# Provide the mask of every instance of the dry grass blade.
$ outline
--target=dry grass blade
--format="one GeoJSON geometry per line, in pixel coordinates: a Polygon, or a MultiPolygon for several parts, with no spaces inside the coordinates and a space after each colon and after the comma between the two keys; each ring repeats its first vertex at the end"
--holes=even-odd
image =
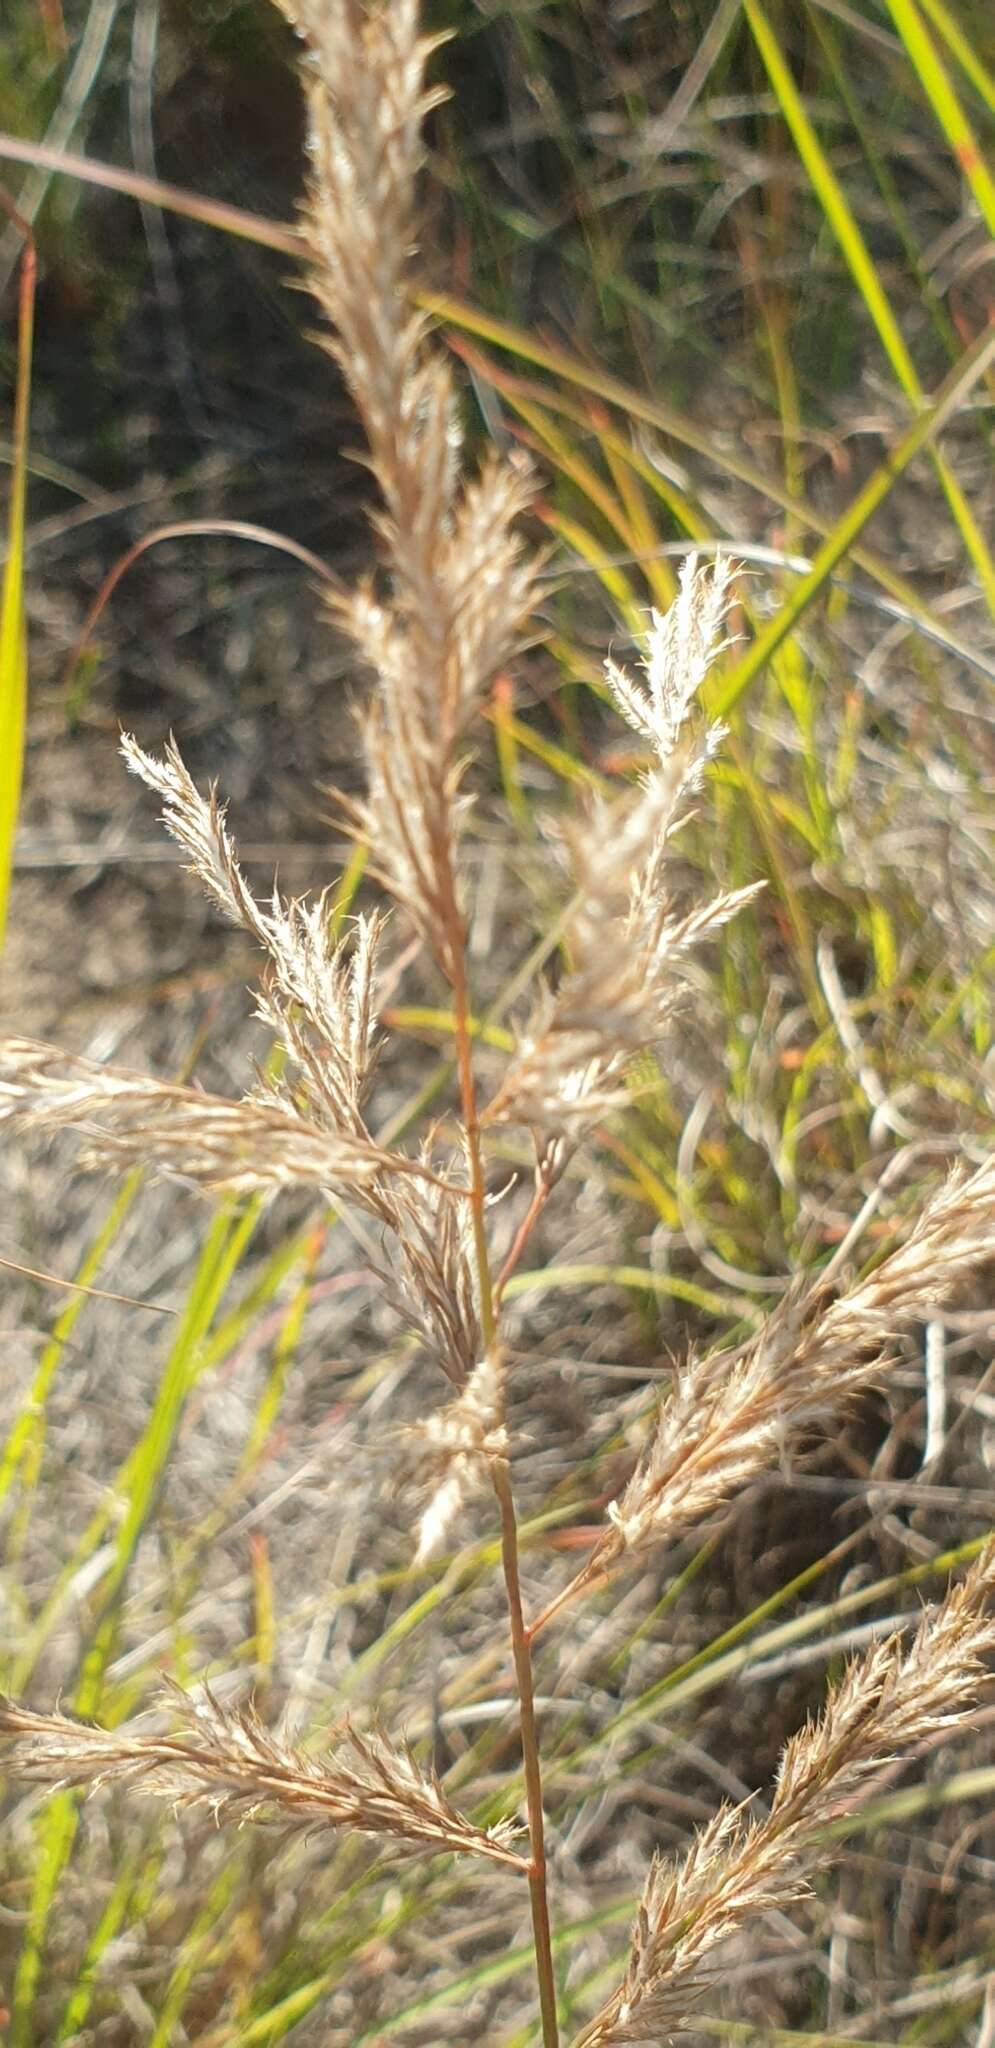
{"type": "Polygon", "coordinates": [[[308,1757],[270,1733],[251,1711],[225,1709],[209,1694],[195,1703],[172,1688],[168,1696],[186,1726],[180,1736],[161,1736],[123,1728],[106,1732],[57,1714],[45,1715],[0,1698],[0,1735],[12,1742],[6,1761],[13,1773],[52,1785],[92,1787],[124,1781],[184,1805],[208,1803],[217,1819],[275,1825],[292,1829],[348,1828],[431,1854],[441,1852],[478,1854],[521,1871],[525,1866],[509,1845],[517,1829],[506,1821],[486,1831],[474,1827],[449,1803],[436,1776],[422,1771],[409,1750],[391,1745],[381,1731],[366,1733],[346,1724],[337,1734],[335,1749],[323,1758],[308,1757]]]}
{"type": "Polygon", "coordinates": [[[626,2044],[661,2041],[692,2026],[691,2007],[714,1980],[722,1945],[750,1919],[806,1896],[806,1871],[815,1855],[825,1856],[821,1833],[858,1800],[885,1763],[942,1736],[971,1714],[986,1660],[995,1652],[995,1621],[989,1607],[995,1584],[995,1549],[989,1548],[941,1605],[927,1611],[910,1645],[895,1635],[852,1664],[832,1693],[821,1716],[801,1730],[785,1748],[768,1816],[750,1824],[740,1808],[726,1807],[700,1832],[683,1862],[671,1867],[658,1860],[652,1865],[633,1929],[629,1962],[622,1982],[574,2048],[626,2048],[626,2044]]]}

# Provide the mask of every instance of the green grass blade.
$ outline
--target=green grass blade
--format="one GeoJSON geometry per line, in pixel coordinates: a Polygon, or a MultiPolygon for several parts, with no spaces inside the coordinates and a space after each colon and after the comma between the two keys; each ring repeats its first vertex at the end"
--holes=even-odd
{"type": "MultiPolygon", "coordinates": [[[[167,1462],[186,1399],[197,1379],[202,1345],[221,1300],[255,1225],[259,1204],[254,1202],[242,1213],[231,1204],[216,1216],[206,1239],[176,1340],[168,1359],[146,1430],[110,1492],[111,1501],[124,1502],[124,1512],[98,1593],[98,1617],[73,1701],[73,1712],[86,1719],[99,1711],[106,1667],[116,1635],[120,1595],[167,1462]]],[[[50,1802],[40,1825],[40,1846],[26,1930],[13,1982],[11,2048],[29,2048],[34,2036],[33,2016],[49,1920],[59,1882],[73,1848],[78,1818],[78,1795],[59,1791],[50,1802]]],[[[25,1677],[19,1672],[15,1690],[21,1691],[25,1677]]]]}
{"type": "Polygon", "coordinates": [[[32,2012],[40,1978],[48,1920],[62,1873],[71,1853],[78,1823],[79,1794],[58,1790],[47,1804],[38,1827],[39,1853],[34,1875],[25,1930],[15,1972],[11,2008],[10,2048],[29,2048],[33,2038],[32,2012]]]}
{"type": "Polygon", "coordinates": [[[55,2038],[56,2048],[60,2048],[79,2034],[89,2012],[102,1959],[120,1931],[128,1911],[145,1858],[149,1853],[148,1844],[136,1842],[127,1848],[109,1896],[85,1951],[74,1988],[55,2038]]]}
{"type": "Polygon", "coordinates": [[[27,688],[27,646],[24,605],[24,567],[25,521],[36,264],[34,243],[28,234],[23,257],[19,298],[17,356],[14,405],[13,455],[7,526],[7,549],[0,606],[0,950],[5,936],[23,769],[27,688]]]}
{"type": "Polygon", "coordinates": [[[888,5],[923,90],[926,94],[991,235],[995,238],[995,181],[986,164],[977,141],[932,41],[912,0],[888,0],[888,5]]]}
{"type": "MultiPolygon", "coordinates": [[[[814,191],[876,329],[898,385],[917,414],[926,400],[918,374],[860,229],[814,129],[777,40],[759,0],[744,0],[744,10],[783,114],[814,191]]],[[[995,566],[981,529],[957,480],[938,450],[930,449],[930,457],[964,544],[986,591],[989,607],[995,617],[995,566]]],[[[948,89],[940,119],[951,118],[951,106],[957,113],[963,133],[971,137],[953,95],[948,89]]],[[[888,0],[897,21],[899,12],[915,13],[905,0],[888,0]]],[[[940,68],[919,23],[919,35],[933,59],[934,74],[940,68]]],[[[976,176],[981,174],[980,158],[971,136],[976,176]]],[[[995,195],[993,191],[991,218],[995,221],[995,195]]]]}
{"type": "Polygon", "coordinates": [[[921,9],[944,40],[950,52],[991,112],[995,114],[995,77],[985,65],[977,52],[962,31],[944,0],[921,0],[921,9]]]}
{"type": "MultiPolygon", "coordinates": [[[[416,293],[417,304],[461,333],[469,333],[620,409],[631,420],[638,420],[716,464],[725,473],[779,506],[803,528],[833,541],[839,526],[808,501],[795,500],[779,478],[766,473],[694,425],[685,415],[564,350],[539,341],[525,329],[495,317],[449,295],[422,291],[416,293]]],[[[866,520],[858,524],[841,551],[895,599],[950,652],[971,663],[973,655],[943,619],[924,603],[917,589],[870,549],[854,545],[866,520]]],[[[986,336],[980,336],[960,363],[966,369],[986,347],[986,336]]],[[[545,403],[555,408],[557,393],[541,393],[545,403]]],[[[991,360],[986,354],[977,375],[983,375],[991,360]]],[[[889,494],[885,489],[872,510],[889,494]]]]}
{"type": "Polygon", "coordinates": [[[807,576],[800,578],[782,609],[758,637],[744,657],[725,678],[710,707],[716,717],[725,717],[806,611],[871,517],[876,512],[916,454],[939,432],[967,394],[995,361],[995,332],[983,333],[943,382],[932,406],[915,420],[898,445],[877,468],[820,549],[807,576]]]}
{"type": "MultiPolygon", "coordinates": [[[[86,1293],[81,1292],[73,1295],[57,1319],[51,1337],[45,1346],[22,1409],[9,1434],[0,1459],[0,1506],[4,1500],[29,1453],[36,1459],[44,1434],[46,1404],[53,1379],[68,1340],[87,1299],[86,1293]]],[[[136,1170],[123,1183],[101,1228],[81,1264],[76,1277],[82,1288],[91,1285],[116,1239],[137,1193],[141,1180],[140,1170],[136,1170]]]]}

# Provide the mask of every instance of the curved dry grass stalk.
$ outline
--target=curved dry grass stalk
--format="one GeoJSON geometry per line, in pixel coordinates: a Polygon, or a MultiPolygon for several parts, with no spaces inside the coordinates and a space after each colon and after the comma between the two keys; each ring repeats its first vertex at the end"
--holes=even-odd
{"type": "Polygon", "coordinates": [[[0,1735],[11,1744],[4,1761],[16,1775],[55,1786],[85,1786],[92,1790],[123,1781],[183,1806],[208,1803],[216,1820],[278,1826],[286,1830],[348,1829],[428,1854],[443,1852],[480,1855],[523,1873],[527,1866],[510,1845],[518,1829],[508,1821],[482,1831],[458,1813],[445,1796],[436,1774],[423,1772],[409,1749],[393,1746],[381,1731],[364,1732],[346,1723],[336,1731],[333,1750],[319,1759],[303,1753],[267,1730],[252,1711],[223,1708],[208,1691],[196,1702],[172,1687],[164,1698],[182,1722],[180,1736],[161,1736],[125,1726],[106,1732],[58,1714],[42,1714],[0,1697],[0,1735]]]}

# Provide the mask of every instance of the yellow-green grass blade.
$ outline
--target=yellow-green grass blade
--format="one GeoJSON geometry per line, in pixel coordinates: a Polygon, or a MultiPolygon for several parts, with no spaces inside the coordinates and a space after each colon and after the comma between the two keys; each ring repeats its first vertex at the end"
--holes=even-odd
{"type": "Polygon", "coordinates": [[[726,1322],[736,1319],[751,1323],[759,1319],[758,1312],[748,1300],[730,1294],[720,1295],[690,1280],[638,1266],[599,1264],[564,1264],[543,1266],[513,1275],[505,1290],[506,1298],[537,1295],[556,1290],[586,1290],[600,1286],[615,1286],[623,1290],[688,1302],[708,1316],[726,1322]]]}
{"type": "MultiPolygon", "coordinates": [[[[861,231],[813,127],[777,39],[758,0],[743,0],[744,10],[785,119],[826,220],[833,231],[882,344],[898,384],[915,413],[926,404],[923,387],[861,231]]],[[[985,589],[990,609],[995,616],[995,565],[973,511],[954,474],[938,450],[930,449],[930,458],[966,548],[985,589]]],[[[943,101],[944,116],[958,106],[952,92],[943,101]]],[[[903,0],[888,0],[894,14],[905,11],[903,0]]],[[[971,137],[975,159],[979,155],[971,137]]]]}
{"type": "MultiPolygon", "coordinates": [[[[540,455],[577,487],[619,539],[628,556],[626,566],[639,567],[653,601],[665,610],[676,594],[676,580],[669,563],[658,556],[660,536],[650,518],[636,479],[645,469],[657,497],[667,498],[661,479],[612,433],[606,417],[596,424],[586,421],[580,409],[556,408],[596,435],[616,489],[614,495],[590,464],[536,401],[521,379],[502,378],[499,387],[505,400],[530,428],[540,455]]],[[[620,564],[611,561],[588,530],[557,509],[542,512],[545,520],[566,541],[603,583],[635,637],[646,630],[647,619],[620,564]]]]}
{"type": "MultiPolygon", "coordinates": [[[[72,1594],[77,1575],[97,1551],[117,1513],[120,1498],[130,1490],[133,1464],[142,1447],[136,1446],[78,1541],[72,1556],[64,1568],[30,1628],[24,1644],[5,1682],[16,1695],[24,1692],[39,1659],[72,1594]]],[[[312,1233],[305,1232],[278,1245],[265,1264],[263,1271],[234,1310],[220,1320],[198,1347],[197,1379],[218,1366],[242,1339],[251,1321],[270,1301],[287,1275],[307,1258],[312,1233]]],[[[195,1533],[177,1556],[181,1567],[198,1539],[195,1533]]],[[[205,1539],[215,1527],[213,1519],[204,1533],[205,1539]]],[[[222,1502],[222,1512],[229,1503],[222,1502]]]]}
{"type": "Polygon", "coordinates": [[[989,1531],[923,1563],[859,1588],[817,1608],[806,1608],[800,1615],[758,1636],[756,1626],[817,1580],[836,1558],[835,1550],[815,1562],[715,1640],[622,1707],[614,1717],[580,1752],[574,1751],[563,1762],[571,1771],[585,1758],[611,1745],[623,1730],[638,1725],[655,1715],[665,1699],[670,1710],[740,1675],[743,1669],[808,1638],[817,1637],[822,1629],[836,1629],[840,1621],[879,1602],[887,1602],[900,1593],[945,1576],[979,1555],[995,1532],[989,1531]]]}
{"type": "Polygon", "coordinates": [[[275,1425],[282,1401],[288,1375],[296,1353],[313,1286],[315,1265],[325,1233],[315,1231],[311,1236],[306,1253],[304,1274],[293,1295],[274,1346],[272,1368],[253,1416],[252,1426],[239,1465],[239,1480],[246,1478],[256,1463],[275,1425]]]}
{"type": "Polygon", "coordinates": [[[990,234],[995,238],[995,182],[944,66],[912,0],[888,0],[889,8],[920,82],[957,161],[990,234]]]}
{"type": "Polygon", "coordinates": [[[513,399],[516,411],[531,431],[534,446],[538,446],[547,461],[578,489],[627,548],[635,552],[638,544],[622,505],[567,434],[536,404],[523,395],[513,399]]]}
{"type": "MultiPolygon", "coordinates": [[[[511,378],[502,385],[504,395],[535,436],[542,455],[584,494],[629,552],[633,565],[640,565],[656,602],[666,608],[676,593],[676,582],[670,564],[655,557],[660,538],[648,515],[631,465],[624,462],[612,443],[610,430],[602,436],[597,422],[586,420],[578,408],[577,422],[597,439],[616,491],[614,495],[577,447],[522,384],[511,378]]],[[[599,425],[610,428],[604,414],[599,425]]]]}
{"type": "Polygon", "coordinates": [[[237,1871],[235,1859],[229,1859],[205,1899],[179,1949],[153,2032],[149,2038],[149,2048],[168,2048],[176,2039],[183,2009],[196,1973],[217,1942],[218,1926],[229,1904],[234,1888],[237,1871]]]}
{"type": "Polygon", "coordinates": [[[592,569],[635,639],[645,630],[645,610],[638,602],[631,582],[601,542],[581,521],[549,506],[540,506],[539,510],[544,524],[562,540],[584,562],[592,569]]]}
{"type": "Polygon", "coordinates": [[[37,1830],[38,1851],[22,1943],[14,1975],[10,2024],[10,2048],[29,2048],[34,2038],[32,2014],[40,1977],[48,1920],[62,1873],[71,1853],[78,1823],[78,1794],[58,1790],[45,1805],[37,1830]]]}
{"type": "MultiPolygon", "coordinates": [[[[897,172],[899,159],[893,158],[884,137],[879,143],[874,124],[851,80],[848,64],[849,53],[840,51],[835,27],[816,0],[806,0],[807,15],[828,65],[832,86],[856,133],[903,252],[910,281],[914,283],[917,300],[928,315],[951,361],[957,359],[962,343],[942,295],[937,289],[923,258],[912,221],[901,190],[897,172]]],[[[985,422],[979,418],[978,427],[992,440],[985,422]]]]}
{"type": "MultiPolygon", "coordinates": [[[[455,1036],[456,1020],[453,1010],[424,1006],[406,1005],[387,1009],[381,1013],[382,1020],[389,1028],[416,1034],[428,1033],[433,1041],[440,1035],[444,1038],[455,1036]]],[[[516,1042],[512,1034],[502,1027],[489,1024],[474,1016],[467,1020],[468,1035],[508,1055],[515,1051],[516,1042]]]]}
{"type": "Polygon", "coordinates": [[[0,951],[5,937],[23,771],[27,690],[27,643],[24,603],[24,548],[36,264],[35,246],[28,233],[23,254],[19,298],[12,465],[7,523],[7,548],[0,605],[0,951]]]}
{"type": "MultiPolygon", "coordinates": [[[[539,342],[529,332],[448,295],[422,291],[416,295],[419,306],[459,332],[468,332],[619,408],[629,418],[644,423],[704,457],[793,516],[802,527],[831,541],[838,535],[841,526],[808,502],[794,500],[779,478],[757,469],[737,452],[715,445],[713,439],[681,414],[617,378],[571,356],[568,351],[539,342]]],[[[949,651],[972,663],[972,651],[924,601],[918,591],[873,551],[855,544],[870,513],[848,532],[840,550],[895,599],[949,651]]],[[[977,375],[982,377],[995,357],[989,353],[989,337],[982,334],[959,360],[959,372],[968,376],[964,391],[955,393],[958,404],[977,379],[970,372],[979,364],[977,375]]],[[[556,394],[543,393],[547,405],[556,408],[556,394]]],[[[888,496],[888,485],[875,500],[874,509],[888,496]]]]}
{"type": "Polygon", "coordinates": [[[512,714],[505,714],[506,731],[522,749],[531,753],[554,773],[570,785],[585,787],[600,795],[608,795],[611,789],[610,781],[585,762],[532,728],[512,714]]]}
{"type": "MultiPolygon", "coordinates": [[[[50,1388],[68,1339],[87,1300],[87,1295],[81,1292],[72,1296],[56,1321],[51,1337],[45,1346],[22,1409],[9,1433],[0,1461],[0,1505],[4,1501],[25,1459],[30,1455],[34,1467],[43,1442],[45,1410],[50,1388]]],[[[80,1266],[76,1276],[82,1287],[90,1286],[115,1241],[137,1193],[141,1178],[140,1170],[135,1170],[123,1183],[100,1230],[80,1266]]]]}
{"type": "Polygon", "coordinates": [[[129,1460],[127,1484],[114,1489],[125,1506],[110,1565],[100,1585],[98,1622],[85,1658],[75,1711],[90,1716],[99,1708],[105,1669],[116,1635],[120,1594],[161,1480],[187,1398],[200,1374],[201,1348],[221,1300],[239,1264],[258,1219],[260,1204],[255,1199],[241,1211],[231,1203],[212,1220],[176,1342],[172,1348],[144,1435],[129,1460]]]}
{"type": "Polygon", "coordinates": [[[138,1880],[143,1871],[143,1864],[152,1852],[148,1843],[137,1838],[137,1829],[136,1838],[126,1849],[110,1893],[85,1950],[77,1975],[76,1982],[55,2037],[55,2048],[77,2037],[85,2022],[93,1999],[101,1964],[109,1948],[120,1932],[132,1903],[138,1880]]]}
{"type": "MultiPolygon", "coordinates": [[[[660,540],[634,466],[623,456],[614,451],[610,429],[603,438],[599,432],[603,456],[623,506],[632,538],[634,563],[638,561],[656,607],[665,612],[677,595],[677,579],[669,561],[655,554],[660,540]]],[[[591,423],[597,434],[599,424],[609,429],[608,417],[598,408],[599,421],[591,423]]]]}
{"type": "MultiPolygon", "coordinates": [[[[116,1635],[119,1597],[164,1471],[187,1396],[197,1378],[202,1344],[255,1225],[259,1204],[251,1203],[242,1213],[230,1204],[215,1217],[202,1252],[175,1343],[171,1350],[146,1430],[110,1492],[112,1501],[124,1502],[124,1513],[99,1590],[97,1617],[73,1701],[74,1712],[87,1719],[99,1711],[106,1667],[116,1635]]],[[[11,2012],[11,2048],[28,2048],[34,2036],[33,2018],[49,1918],[61,1875],[71,1853],[77,1825],[78,1795],[59,1791],[50,1802],[39,1826],[39,1853],[25,1933],[15,1972],[11,2012]]]]}
{"type": "Polygon", "coordinates": [[[882,1825],[907,1821],[926,1811],[981,1798],[990,1804],[995,1785],[995,1767],[977,1766],[922,1785],[908,1787],[873,1800],[852,1818],[835,1822],[827,1831],[831,1837],[859,1832],[869,1832],[882,1825]]]}
{"type": "Polygon", "coordinates": [[[853,552],[853,544],[915,456],[938,434],[965,397],[995,361],[995,333],[989,331],[979,336],[941,385],[931,406],[917,417],[894,450],[887,454],[823,543],[808,574],[800,578],[782,608],[713,693],[711,708],[718,717],[726,716],[798,622],[845,555],[853,552]]]}
{"type": "Polygon", "coordinates": [[[920,0],[921,9],[944,40],[950,52],[991,112],[995,114],[995,75],[986,67],[977,50],[967,38],[944,0],[920,0]]]}
{"type": "MultiPolygon", "coordinates": [[[[357,2037],[353,2048],[374,2048],[374,2044],[410,2029],[413,2023],[454,2005],[465,2005],[479,1991],[510,1981],[535,1964],[532,1944],[521,1944],[449,1981],[442,1988],[423,1994],[357,2037]]],[[[885,2042],[877,2038],[722,2020],[695,2014],[695,2032],[736,2044],[736,2048],[888,2048],[885,2042]]],[[[633,1920],[637,1899],[633,1892],[585,1917],[563,1924],[553,1933],[552,1948],[559,1964],[591,1934],[612,1927],[627,1928],[633,1920]]],[[[623,1948],[617,1958],[572,1992],[569,2002],[571,2012],[577,2011],[581,1995],[589,1996],[612,1985],[624,1973],[627,1951],[623,1948]]],[[[500,2048],[528,2048],[542,2039],[537,2025],[525,2027],[505,2039],[500,2048]]],[[[330,1985],[327,1977],[307,1988],[313,1991],[312,2006],[330,1985]]],[[[265,2042],[283,2037],[253,2031],[252,2042],[262,2048],[265,2042]]],[[[250,2039],[248,2034],[239,2037],[240,2048],[250,2039]]],[[[859,1814],[847,1825],[859,1827],[859,1814]]]]}

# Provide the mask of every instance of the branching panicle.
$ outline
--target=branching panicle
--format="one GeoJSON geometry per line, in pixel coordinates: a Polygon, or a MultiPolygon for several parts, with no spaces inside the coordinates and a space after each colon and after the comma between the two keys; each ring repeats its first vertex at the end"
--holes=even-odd
{"type": "Polygon", "coordinates": [[[520,1123],[578,1138],[622,1098],[624,1074],[633,1054],[661,1039],[685,991],[684,968],[689,950],[713,935],[757,893],[752,887],[724,894],[686,915],[673,912],[664,883],[668,849],[723,733],[693,718],[695,698],[718,654],[732,571],[723,560],[702,569],[692,556],[682,572],[679,594],[667,615],[652,613],[643,686],[610,661],[605,669],[617,706],[651,748],[651,765],[630,798],[612,806],[600,801],[584,824],[564,834],[573,872],[575,908],[568,931],[572,966],[553,993],[541,994],[521,1040],[519,1052],[486,1115],[492,1123],[520,1123]]]}
{"type": "Polygon", "coordinates": [[[910,1644],[895,1634],[851,1665],[830,1694],[823,1713],[792,1738],[784,1753],[769,1814],[751,1823],[741,1808],[726,1807],[701,1831],[681,1864],[653,1861],[633,1929],[627,1968],[618,1989],[576,2041],[575,2048],[617,2048],[669,2039],[693,2026],[695,2005],[714,1981],[723,1946],[751,1919],[805,1896],[814,1857],[824,1866],[827,1850],[825,1830],[856,1804],[887,1763],[936,1740],[971,1713],[987,1659],[995,1652],[995,1547],[990,1546],[940,1605],[926,1612],[910,1644]]]}
{"type": "MultiPolygon", "coordinates": [[[[560,2048],[542,1782],[542,1717],[532,1645],[555,1613],[636,1557],[705,1525],[778,1460],[797,1433],[822,1424],[882,1375],[896,1338],[936,1312],[995,1247],[995,1162],[953,1176],[874,1272],[838,1290],[834,1272],[797,1282],[746,1344],[687,1361],[582,1569],[538,1617],[523,1592],[502,1316],[520,1258],[579,1141],[624,1102],[636,1059],[663,1039],[687,990],[691,950],[715,938],[757,892],[739,887],[687,908],[671,888],[671,854],[725,733],[703,711],[700,692],[723,649],[734,569],[687,560],[671,610],[652,614],[640,674],[606,662],[608,696],[646,754],[634,783],[555,832],[572,893],[557,930],[566,958],[556,986],[539,987],[493,1100],[480,1107],[462,837],[470,807],[470,727],[495,676],[519,645],[535,601],[540,558],[518,536],[535,489],[528,467],[514,455],[466,468],[454,375],[412,291],[425,120],[445,94],[425,77],[439,39],[422,34],[417,0],[277,0],[305,43],[310,177],[303,222],[312,286],[364,431],[375,489],[376,569],[332,608],[372,685],[359,721],[366,789],[336,804],[366,853],[366,874],[393,895],[443,980],[454,1053],[450,1113],[410,1155],[377,1137],[370,1103],[381,1049],[377,975],[386,919],[360,915],[341,937],[333,898],[258,900],[245,878],[216,787],[200,794],[172,738],[159,759],[124,737],[127,767],[160,796],[165,825],[214,904],[262,949],[256,1012],[280,1054],[249,1095],[235,1101],[72,1056],[26,1038],[0,1042],[0,1127],[79,1130],[89,1165],[146,1165],[206,1189],[261,1194],[301,1186],[346,1200],[375,1225],[370,1263],[386,1300],[445,1376],[447,1404],[399,1435],[422,1508],[416,1562],[429,1558],[470,1496],[489,1490],[500,1541],[517,1728],[485,1753],[520,1753],[528,1843],[519,1855],[512,1822],[475,1826],[404,1744],[343,1722],[328,1755],[317,1759],[267,1730],[255,1714],[170,1694],[178,1722],[102,1729],[0,1700],[9,1769],[39,1783],[90,1787],[119,1780],[183,1803],[207,1802],[220,1820],[358,1831],[399,1849],[479,1855],[529,1884],[542,2048],[560,2048]],[[530,1129],[536,1182],[500,1268],[492,1269],[487,1144],[508,1124],[530,1129]]],[[[995,1551],[989,1550],[912,1636],[876,1643],[829,1694],[825,1710],[787,1743],[768,1813],[724,1806],[677,1864],[652,1861],[619,1983],[576,2047],[617,2048],[679,2036],[721,1967],[723,1947],[751,1918],[802,1898],[828,1826],[847,1815],[883,1767],[962,1722],[994,1645],[995,1551]]],[[[4,1487],[37,1437],[30,1405],[2,1458],[4,1487]]],[[[123,1571],[142,1533],[128,1511],[123,1571]]],[[[28,1961],[37,1970],[36,1920],[30,1903],[28,1961]]]]}
{"type": "Polygon", "coordinates": [[[799,1285],[768,1317],[757,1335],[739,1353],[712,1353],[687,1364],[665,1404],[631,1481],[609,1511],[609,1523],[567,1596],[598,1583],[628,1558],[655,1544],[673,1541],[705,1521],[777,1461],[792,1434],[837,1414],[863,1389],[881,1381],[893,1339],[943,1306],[969,1271],[995,1252],[995,1162],[988,1162],[971,1175],[955,1174],[925,1207],[902,1244],[864,1279],[834,1299],[820,1280],[799,1285]]]}
{"type": "Polygon", "coordinates": [[[301,1185],[347,1193],[380,1216],[379,1184],[412,1175],[449,1200],[462,1194],[422,1162],[379,1146],[368,1134],[324,1127],[303,1117],[286,1101],[264,1095],[235,1101],[72,1056],[51,1045],[12,1038],[0,1043],[0,1124],[16,1129],[72,1127],[88,1140],[83,1164],[96,1168],[142,1164],[213,1191],[264,1192],[301,1185]]]}
{"type": "Polygon", "coordinates": [[[53,1785],[95,1786],[124,1780],[181,1805],[209,1803],[217,1819],[310,1831],[339,1827],[380,1837],[429,1855],[442,1851],[476,1854],[522,1869],[521,1860],[510,1847],[516,1830],[506,1822],[484,1831],[470,1824],[448,1801],[435,1774],[423,1772],[409,1749],[393,1746],[381,1731],[361,1731],[347,1723],[338,1729],[333,1750],[319,1759],[299,1751],[266,1729],[253,1712],[223,1708],[209,1692],[195,1702],[173,1687],[165,1697],[182,1722],[180,1735],[165,1737],[125,1726],[106,1732],[58,1714],[42,1715],[0,1697],[0,1736],[12,1743],[4,1761],[19,1775],[53,1785]]]}

